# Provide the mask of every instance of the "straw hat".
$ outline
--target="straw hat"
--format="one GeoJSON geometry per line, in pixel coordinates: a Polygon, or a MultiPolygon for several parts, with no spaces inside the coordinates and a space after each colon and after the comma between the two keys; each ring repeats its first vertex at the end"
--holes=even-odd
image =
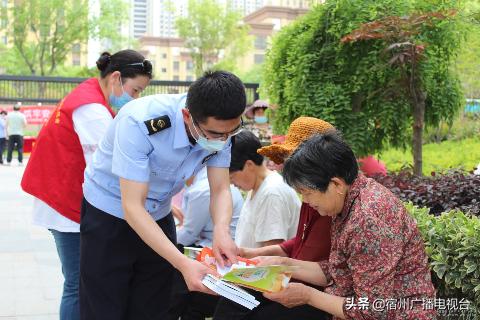
{"type": "Polygon", "coordinates": [[[323,120],[311,117],[299,117],[292,122],[286,136],[285,143],[274,144],[258,149],[257,152],[262,155],[267,157],[277,164],[282,164],[286,158],[297,148],[299,144],[306,140],[311,136],[315,134],[320,134],[335,129],[333,125],[323,120]]]}

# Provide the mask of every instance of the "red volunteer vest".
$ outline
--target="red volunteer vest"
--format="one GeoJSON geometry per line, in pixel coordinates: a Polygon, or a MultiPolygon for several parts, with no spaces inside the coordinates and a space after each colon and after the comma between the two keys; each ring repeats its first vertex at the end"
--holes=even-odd
{"type": "Polygon", "coordinates": [[[84,179],[84,172],[86,165],[81,144],[78,136],[75,131],[72,117],[74,110],[83,105],[93,103],[102,104],[114,117],[114,112],[109,106],[103,95],[97,78],[90,78],[79,85],[61,101],[41,130],[39,134],[22,178],[21,186],[24,191],[43,201],[65,217],[78,223],[80,222],[80,208],[83,195],[82,186],[84,179]]]}

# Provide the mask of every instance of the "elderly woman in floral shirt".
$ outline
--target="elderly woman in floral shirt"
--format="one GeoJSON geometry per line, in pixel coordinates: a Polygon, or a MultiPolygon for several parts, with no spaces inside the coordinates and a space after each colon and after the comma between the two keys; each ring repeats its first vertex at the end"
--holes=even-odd
{"type": "Polygon", "coordinates": [[[290,283],[288,288],[278,293],[265,294],[266,297],[289,307],[308,304],[331,314],[337,319],[436,319],[436,312],[426,305],[435,298],[435,291],[432,283],[423,241],[413,218],[409,216],[401,201],[380,184],[358,173],[358,165],[352,150],[334,131],[323,135],[314,136],[302,144],[285,163],[283,174],[286,182],[300,192],[304,201],[317,210],[320,215],[333,217],[331,232],[332,247],[328,261],[324,261],[317,263],[278,257],[260,257],[261,264],[279,263],[299,266],[293,277],[303,282],[326,287],[325,293],[300,283],[290,283]]]}

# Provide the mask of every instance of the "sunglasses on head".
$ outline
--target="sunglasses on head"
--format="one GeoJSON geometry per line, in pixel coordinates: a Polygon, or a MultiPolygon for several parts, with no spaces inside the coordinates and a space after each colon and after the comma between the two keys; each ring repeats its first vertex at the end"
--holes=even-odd
{"type": "Polygon", "coordinates": [[[151,74],[152,72],[152,63],[148,60],[146,59],[142,61],[144,62],[140,62],[128,64],[125,66],[141,66],[143,69],[147,74],[151,74]]]}

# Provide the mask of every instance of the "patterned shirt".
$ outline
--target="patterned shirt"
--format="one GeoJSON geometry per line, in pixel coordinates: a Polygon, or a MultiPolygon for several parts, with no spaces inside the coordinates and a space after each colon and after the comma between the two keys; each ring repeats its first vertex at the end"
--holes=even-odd
{"type": "Polygon", "coordinates": [[[329,260],[320,263],[329,283],[324,292],[346,298],[343,308],[346,319],[409,319],[413,320],[436,319],[436,312],[425,307],[421,304],[435,298],[435,291],[432,282],[423,240],[417,228],[415,220],[410,216],[401,202],[387,189],[378,183],[360,174],[351,186],[341,213],[333,218],[331,232],[332,245],[329,260]]]}

